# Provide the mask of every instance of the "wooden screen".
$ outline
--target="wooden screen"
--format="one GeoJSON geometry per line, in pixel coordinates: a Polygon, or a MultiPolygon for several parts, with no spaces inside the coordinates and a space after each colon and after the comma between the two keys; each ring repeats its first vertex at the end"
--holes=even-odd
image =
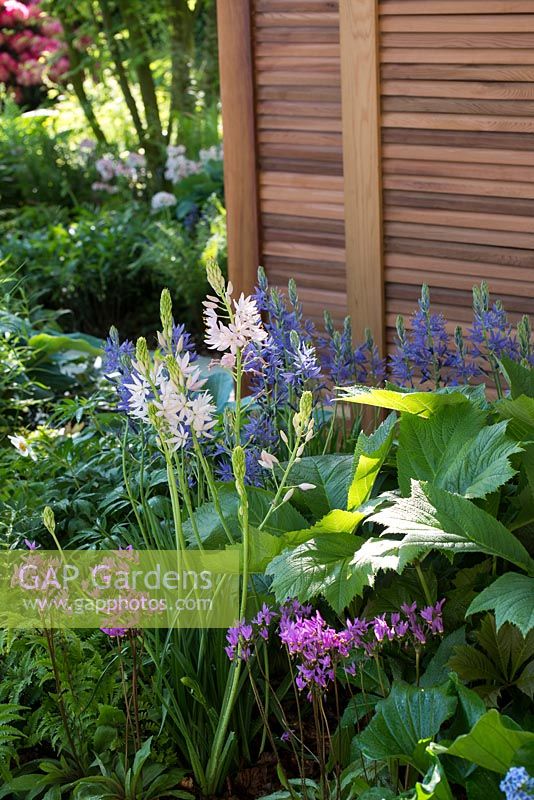
{"type": "Polygon", "coordinates": [[[491,290],[503,299],[506,309],[516,314],[532,311],[534,290],[534,2],[511,0],[380,0],[379,23],[381,81],[384,256],[387,320],[390,334],[397,313],[412,310],[422,281],[432,286],[432,297],[451,322],[462,323],[470,318],[471,285],[487,278],[491,290]]]}
{"type": "Polygon", "coordinates": [[[331,309],[338,320],[350,309],[359,336],[364,324],[372,326],[380,343],[385,315],[390,343],[397,314],[413,312],[423,281],[431,285],[433,301],[454,325],[470,320],[471,287],[485,278],[513,316],[531,311],[534,300],[534,0],[218,0],[225,139],[232,145],[225,167],[228,207],[230,271],[236,285],[248,289],[253,280],[255,251],[274,285],[285,286],[289,277],[296,278],[307,313],[319,321],[324,308],[331,309]],[[245,18],[241,27],[236,26],[235,15],[245,18]]]}
{"type": "Polygon", "coordinates": [[[285,287],[290,276],[295,278],[308,315],[321,326],[324,308],[329,308],[335,319],[340,320],[347,312],[346,296],[342,134],[341,111],[339,10],[336,0],[251,0],[256,103],[256,148],[257,154],[261,260],[273,285],[285,287]]]}

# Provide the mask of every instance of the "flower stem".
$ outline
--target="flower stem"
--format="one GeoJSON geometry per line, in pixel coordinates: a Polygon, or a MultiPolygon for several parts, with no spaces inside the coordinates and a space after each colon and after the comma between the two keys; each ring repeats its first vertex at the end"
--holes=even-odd
{"type": "MultiPolygon", "coordinates": [[[[238,693],[241,673],[241,661],[240,657],[241,645],[238,644],[237,659],[233,673],[229,674],[230,685],[228,690],[228,682],[223,709],[218,723],[213,742],[211,755],[206,769],[206,779],[208,794],[214,794],[218,788],[218,770],[220,766],[220,758],[226,738],[231,716],[238,693]]],[[[243,562],[240,610],[240,619],[245,619],[247,606],[250,559],[250,539],[248,499],[243,485],[240,493],[241,505],[240,504],[243,551],[243,562]]]]}
{"type": "Polygon", "coordinates": [[[209,489],[212,502],[219,517],[223,528],[230,543],[234,544],[235,540],[230,530],[227,522],[224,516],[220,502],[212,471],[207,461],[195,436],[193,434],[193,441],[196,453],[203,470],[209,489]]]}
{"type": "Polygon", "coordinates": [[[172,458],[166,448],[164,452],[167,466],[167,476],[171,499],[172,510],[175,530],[175,541],[177,550],[185,550],[186,546],[182,524],[179,496],[173,467],[172,458]]]}
{"type": "Polygon", "coordinates": [[[414,564],[426,601],[431,606],[433,602],[429,587],[425,577],[419,561],[416,561],[414,564]]]}

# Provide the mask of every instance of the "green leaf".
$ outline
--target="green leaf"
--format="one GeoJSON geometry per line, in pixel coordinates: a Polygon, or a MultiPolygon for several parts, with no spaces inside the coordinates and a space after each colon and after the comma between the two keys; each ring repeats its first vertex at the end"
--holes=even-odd
{"type": "Polygon", "coordinates": [[[273,560],[265,571],[273,577],[272,587],[278,601],[282,601],[289,596],[305,602],[322,594],[339,614],[357,593],[361,593],[363,588],[357,575],[353,575],[350,564],[355,552],[363,542],[361,538],[351,535],[338,533],[318,536],[300,545],[292,550],[286,550],[273,560]]]}
{"type": "Polygon", "coordinates": [[[457,699],[450,691],[448,685],[425,689],[412,686],[403,682],[395,682],[389,696],[378,704],[375,715],[362,734],[356,737],[356,742],[365,756],[374,760],[386,761],[392,758],[399,758],[413,765],[423,773],[428,769],[428,760],[419,744],[422,740],[429,740],[436,736],[444,722],[452,717],[456,709],[457,699]]]}
{"type": "Polygon", "coordinates": [[[353,533],[359,524],[366,515],[362,513],[358,512],[345,511],[340,509],[334,509],[311,527],[298,531],[293,531],[282,534],[281,539],[286,546],[294,546],[302,543],[322,533],[353,533]]]}
{"type": "Polygon", "coordinates": [[[526,367],[516,362],[505,356],[500,359],[501,369],[509,386],[512,399],[516,399],[521,395],[525,395],[534,399],[534,369],[526,367]]]}
{"type": "Polygon", "coordinates": [[[534,627],[534,577],[527,576],[510,572],[500,577],[478,595],[472,602],[467,611],[467,616],[484,611],[493,611],[495,615],[497,630],[506,622],[516,625],[525,637],[534,627]]]}
{"type": "Polygon", "coordinates": [[[384,536],[403,535],[402,547],[408,546],[423,549],[434,549],[446,552],[481,552],[502,558],[528,571],[534,571],[534,563],[523,546],[509,530],[496,519],[478,507],[469,500],[426,483],[412,481],[412,496],[398,499],[390,506],[373,515],[370,520],[385,526],[384,536]]]}
{"type": "Polygon", "coordinates": [[[94,341],[80,334],[66,334],[62,335],[56,334],[39,333],[29,339],[28,344],[39,356],[45,355],[49,356],[61,352],[70,351],[83,352],[96,357],[102,354],[102,348],[95,345],[94,341]]]}
{"type": "Polygon", "coordinates": [[[465,644],[465,628],[459,628],[444,637],[421,678],[420,685],[424,688],[442,683],[447,680],[450,670],[447,665],[455,647],[465,644]]]}
{"type": "Polygon", "coordinates": [[[480,768],[477,768],[468,778],[465,785],[467,793],[468,800],[502,800],[503,796],[499,788],[500,780],[496,774],[480,768]]]}
{"type": "Polygon", "coordinates": [[[510,464],[509,457],[522,449],[506,435],[507,421],[485,427],[486,414],[474,405],[462,406],[444,406],[427,420],[411,415],[403,415],[400,423],[398,452],[397,456],[399,485],[404,496],[409,494],[411,479],[427,481],[445,490],[472,498],[484,497],[511,479],[515,473],[510,464]]]}
{"type": "Polygon", "coordinates": [[[354,475],[348,493],[348,503],[347,508],[351,510],[366,502],[369,498],[379,472],[387,456],[393,440],[394,429],[396,422],[396,414],[390,414],[384,422],[369,437],[362,431],[359,435],[355,449],[354,460],[355,466],[354,475]]]}
{"type": "Polygon", "coordinates": [[[429,756],[432,762],[422,782],[416,782],[414,789],[412,791],[402,795],[407,800],[431,800],[434,798],[444,800],[454,800],[448,782],[441,764],[436,757],[429,756]]]}
{"type": "Polygon", "coordinates": [[[468,399],[461,391],[433,392],[408,392],[357,385],[353,387],[342,388],[339,400],[390,409],[427,418],[444,406],[456,404],[468,404],[468,399]]]}
{"type": "Polygon", "coordinates": [[[452,744],[447,747],[435,744],[432,747],[433,751],[465,759],[481,767],[500,774],[505,774],[512,765],[517,754],[521,748],[534,742],[534,733],[522,730],[513,720],[492,709],[485,714],[478,720],[469,733],[458,737],[452,744]]]}
{"type": "Polygon", "coordinates": [[[328,455],[306,457],[294,465],[290,475],[291,483],[296,485],[305,482],[313,484],[316,488],[308,491],[296,491],[293,499],[296,505],[308,508],[316,519],[323,518],[331,509],[347,509],[347,501],[348,489],[353,473],[353,458],[349,455],[328,455]]]}
{"type": "MultiPolygon", "coordinates": [[[[214,549],[229,543],[219,516],[213,503],[204,503],[193,513],[201,539],[204,545],[214,549]]],[[[272,513],[264,530],[269,533],[280,535],[289,531],[306,528],[307,520],[290,503],[286,503],[272,513]]],[[[241,529],[238,514],[239,498],[233,486],[225,485],[219,487],[219,500],[223,515],[230,530],[237,541],[241,538],[241,529]]],[[[249,516],[251,526],[257,528],[263,520],[274,496],[272,492],[253,487],[247,487],[247,494],[249,505],[249,516]]],[[[183,528],[186,539],[194,546],[196,542],[191,521],[190,518],[184,522],[183,528]]]]}
{"type": "Polygon", "coordinates": [[[515,399],[509,399],[507,398],[497,401],[494,406],[498,414],[504,419],[510,420],[507,432],[517,440],[523,442],[534,441],[534,398],[522,395],[515,399]]]}

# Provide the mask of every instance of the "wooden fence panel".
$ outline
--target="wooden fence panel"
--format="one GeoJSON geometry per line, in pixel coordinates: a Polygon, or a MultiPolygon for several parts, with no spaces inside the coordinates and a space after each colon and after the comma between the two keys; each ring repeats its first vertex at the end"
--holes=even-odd
{"type": "Polygon", "coordinates": [[[526,312],[534,297],[534,105],[534,74],[533,69],[534,3],[508,0],[379,0],[382,108],[382,163],[384,215],[384,270],[389,341],[392,337],[395,316],[414,306],[422,281],[430,284],[433,298],[451,323],[465,323],[469,318],[472,285],[486,278],[493,293],[502,297],[513,316],[526,312]]]}
{"type": "Polygon", "coordinates": [[[272,285],[286,288],[289,277],[295,278],[307,314],[321,327],[324,308],[329,308],[338,323],[347,312],[345,258],[344,205],[339,24],[338,0],[251,0],[256,97],[257,160],[259,193],[261,259],[272,285]]]}
{"type": "Polygon", "coordinates": [[[290,276],[297,280],[306,312],[321,326],[323,308],[330,308],[338,322],[349,309],[358,335],[370,324],[380,344],[384,320],[387,326],[384,342],[392,344],[396,314],[413,312],[422,282],[429,283],[436,306],[456,325],[469,321],[472,285],[485,278],[515,316],[529,311],[534,300],[534,0],[218,0],[230,261],[231,275],[239,288],[250,288],[258,262],[264,264],[272,284],[284,288],[290,276]]]}

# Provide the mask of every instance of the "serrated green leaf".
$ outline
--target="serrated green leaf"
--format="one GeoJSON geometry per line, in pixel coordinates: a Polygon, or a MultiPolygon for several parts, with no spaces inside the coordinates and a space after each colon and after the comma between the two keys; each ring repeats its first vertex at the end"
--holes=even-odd
{"type": "Polygon", "coordinates": [[[351,535],[338,533],[318,536],[293,549],[284,551],[269,564],[266,572],[273,577],[272,587],[278,600],[282,601],[289,596],[305,602],[322,594],[339,614],[353,598],[357,594],[363,590],[359,577],[351,572],[350,564],[355,552],[363,542],[361,538],[351,535]]]}
{"type": "Polygon", "coordinates": [[[508,573],[500,577],[474,599],[467,611],[467,616],[484,611],[494,611],[497,629],[507,622],[511,623],[517,626],[523,635],[527,635],[534,627],[534,577],[513,573],[508,573]]]}
{"type": "Polygon", "coordinates": [[[387,760],[391,758],[399,758],[411,764],[424,773],[428,767],[428,758],[419,744],[423,740],[429,740],[436,736],[444,722],[452,717],[456,708],[457,700],[446,685],[426,689],[412,686],[403,682],[394,682],[390,695],[378,704],[375,715],[362,734],[356,737],[356,742],[363,753],[369,758],[376,760],[387,760]]]}
{"type": "Polygon", "coordinates": [[[526,367],[519,363],[514,361],[508,357],[504,356],[500,359],[501,369],[509,386],[512,400],[522,395],[529,397],[534,398],[534,370],[530,367],[526,367]]]}
{"type": "Polygon", "coordinates": [[[433,392],[404,392],[360,385],[341,389],[340,400],[350,402],[384,408],[428,418],[443,406],[458,404],[466,404],[470,401],[461,391],[433,392]]]}
{"type": "Polygon", "coordinates": [[[534,398],[521,395],[515,399],[510,399],[506,398],[498,401],[494,404],[497,412],[503,419],[510,420],[507,432],[517,440],[523,442],[530,442],[534,441],[534,398]]]}
{"type": "Polygon", "coordinates": [[[433,745],[434,752],[462,758],[491,771],[501,774],[505,774],[514,761],[517,752],[523,747],[534,741],[534,733],[522,730],[513,720],[492,709],[482,716],[476,723],[468,734],[460,736],[449,746],[433,745]]]}
{"type": "Polygon", "coordinates": [[[475,505],[469,500],[426,483],[412,482],[411,497],[399,498],[389,507],[372,516],[369,520],[385,526],[382,536],[403,535],[401,546],[441,550],[445,552],[481,552],[500,557],[528,571],[534,571],[534,563],[521,543],[502,523],[475,505]]]}
{"type": "Polygon", "coordinates": [[[515,472],[509,461],[511,455],[522,450],[515,441],[506,436],[507,421],[485,427],[486,413],[472,404],[465,406],[447,406],[440,409],[427,420],[413,415],[402,415],[399,432],[399,448],[397,457],[399,485],[404,496],[409,494],[411,479],[427,481],[447,491],[471,498],[481,498],[493,492],[513,477],[515,472]]]}
{"type": "Polygon", "coordinates": [[[351,510],[365,503],[370,497],[376,479],[392,444],[396,418],[396,414],[390,414],[384,422],[369,436],[362,431],[358,437],[354,457],[354,475],[348,493],[348,503],[347,508],[351,510]]]}

